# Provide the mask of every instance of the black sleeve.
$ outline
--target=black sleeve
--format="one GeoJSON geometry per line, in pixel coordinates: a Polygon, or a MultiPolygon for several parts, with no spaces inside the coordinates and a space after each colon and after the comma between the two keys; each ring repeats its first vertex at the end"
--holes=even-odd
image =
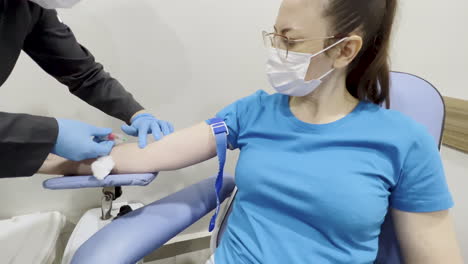
{"type": "Polygon", "coordinates": [[[46,117],[42,117],[23,114],[15,114],[0,112],[0,178],[11,177],[31,176],[37,172],[45,160],[55,144],[58,133],[58,125],[55,119],[46,117]]]}
{"type": "Polygon", "coordinates": [[[43,69],[49,74],[68,87],[71,92],[89,104],[116,118],[128,123],[133,115],[138,111],[144,109],[133,97],[130,93],[126,91],[118,81],[105,72],[102,65],[96,62],[92,54],[85,48],[78,43],[70,28],[60,21],[55,10],[49,10],[37,7],[32,13],[33,26],[24,43],[23,50],[43,69]]]}

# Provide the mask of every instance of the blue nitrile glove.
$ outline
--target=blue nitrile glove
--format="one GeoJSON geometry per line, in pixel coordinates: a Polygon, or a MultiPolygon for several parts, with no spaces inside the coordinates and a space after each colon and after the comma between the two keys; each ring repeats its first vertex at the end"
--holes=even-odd
{"type": "Polygon", "coordinates": [[[59,131],[56,143],[52,150],[52,153],[67,159],[75,161],[81,161],[86,159],[90,159],[108,155],[114,146],[114,141],[103,141],[98,143],[93,140],[93,137],[99,137],[108,135],[113,131],[109,128],[101,128],[77,121],[73,120],[57,119],[59,131]]]}
{"type": "Polygon", "coordinates": [[[141,113],[132,118],[130,126],[124,124],[121,128],[125,133],[131,136],[138,136],[139,146],[141,148],[145,148],[147,144],[147,135],[152,133],[155,140],[160,140],[163,136],[171,134],[174,130],[173,126],[168,122],[159,120],[151,114],[147,113],[141,113]]]}

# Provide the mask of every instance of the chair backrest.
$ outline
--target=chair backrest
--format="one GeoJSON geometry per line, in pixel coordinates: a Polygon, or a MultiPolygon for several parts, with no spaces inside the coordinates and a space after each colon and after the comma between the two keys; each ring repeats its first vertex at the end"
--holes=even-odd
{"type": "MultiPolygon", "coordinates": [[[[390,108],[398,111],[412,118],[417,122],[425,126],[434,138],[440,148],[445,120],[445,105],[442,96],[433,85],[421,78],[407,73],[397,72],[391,72],[390,108]]],[[[382,226],[379,242],[379,251],[377,256],[376,263],[395,264],[403,263],[395,232],[394,231],[393,221],[390,214],[388,214],[382,226]]]]}
{"type": "MultiPolygon", "coordinates": [[[[411,74],[399,72],[391,72],[390,108],[398,111],[412,118],[417,122],[425,126],[438,144],[440,148],[445,119],[445,105],[442,97],[436,88],[431,84],[423,79],[411,74]]],[[[394,230],[392,218],[390,214],[388,214],[382,226],[381,233],[379,240],[379,250],[375,263],[384,264],[398,264],[403,263],[401,256],[399,247],[394,230]]],[[[228,219],[233,207],[232,205],[237,189],[232,194],[229,204],[226,205],[223,219],[219,221],[219,225],[213,234],[211,246],[213,253],[219,244],[228,223],[228,219]]]]}
{"type": "Polygon", "coordinates": [[[392,72],[391,75],[390,108],[398,111],[412,118],[417,122],[425,126],[438,144],[440,149],[442,140],[442,136],[444,128],[445,118],[445,104],[443,98],[437,89],[429,82],[417,76],[401,72],[392,72]]]}

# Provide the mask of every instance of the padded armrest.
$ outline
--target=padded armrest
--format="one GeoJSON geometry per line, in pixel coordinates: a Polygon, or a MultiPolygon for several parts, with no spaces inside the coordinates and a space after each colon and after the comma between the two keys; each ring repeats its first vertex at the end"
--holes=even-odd
{"type": "Polygon", "coordinates": [[[107,176],[104,180],[100,180],[92,176],[70,176],[60,177],[49,179],[43,182],[43,187],[47,189],[57,190],[66,189],[92,188],[103,187],[126,186],[145,186],[152,182],[156,178],[157,174],[149,173],[145,174],[133,174],[111,175],[107,176]]]}
{"type": "MultiPolygon", "coordinates": [[[[211,211],[216,208],[216,198],[214,186],[216,177],[212,177],[139,209],[131,212],[113,221],[94,235],[78,249],[72,260],[71,264],[85,264],[104,263],[127,264],[136,263],[155,250],[159,248],[182,231],[211,211]]],[[[225,175],[221,196],[222,201],[231,194],[235,186],[234,177],[225,175]]]]}

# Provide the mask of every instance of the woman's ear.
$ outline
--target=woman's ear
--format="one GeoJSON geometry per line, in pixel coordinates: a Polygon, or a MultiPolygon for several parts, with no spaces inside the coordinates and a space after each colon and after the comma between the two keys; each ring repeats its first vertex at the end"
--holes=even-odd
{"type": "Polygon", "coordinates": [[[357,35],[353,35],[344,40],[344,42],[338,45],[336,50],[337,50],[334,64],[334,68],[338,69],[346,67],[352,62],[362,49],[363,43],[362,37],[361,37],[357,35]]]}

